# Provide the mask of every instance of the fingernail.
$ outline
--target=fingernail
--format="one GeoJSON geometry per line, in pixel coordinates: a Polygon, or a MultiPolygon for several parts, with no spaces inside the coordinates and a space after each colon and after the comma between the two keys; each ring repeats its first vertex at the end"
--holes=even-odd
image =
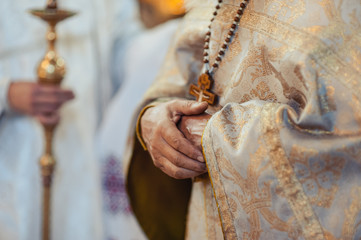
{"type": "Polygon", "coordinates": [[[203,156],[198,156],[197,159],[198,161],[203,162],[204,162],[204,160],[203,156]]]}

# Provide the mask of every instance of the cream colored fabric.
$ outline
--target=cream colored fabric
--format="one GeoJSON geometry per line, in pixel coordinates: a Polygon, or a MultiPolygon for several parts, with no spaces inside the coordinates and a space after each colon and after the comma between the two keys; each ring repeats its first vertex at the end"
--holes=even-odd
{"type": "MultiPolygon", "coordinates": [[[[57,25],[57,49],[60,56],[64,57],[67,65],[67,73],[63,83],[64,88],[71,88],[77,97],[61,109],[61,121],[56,130],[54,141],[54,153],[57,163],[53,181],[51,220],[51,240],[95,240],[104,239],[101,203],[101,186],[98,162],[94,155],[94,135],[98,122],[101,103],[103,88],[110,84],[107,72],[109,53],[113,36],[110,30],[115,22],[116,10],[123,10],[122,21],[132,10],[125,7],[118,9],[119,5],[135,1],[101,0],[64,0],[58,1],[61,8],[77,11],[77,15],[57,25]]],[[[0,0],[0,7],[0,240],[41,240],[41,176],[38,162],[44,150],[44,141],[43,130],[35,119],[15,113],[8,107],[7,96],[9,81],[23,81],[36,80],[36,67],[46,50],[47,45],[45,37],[47,27],[45,23],[27,12],[33,8],[44,8],[46,0],[0,0]]]]}
{"type": "MultiPolygon", "coordinates": [[[[324,0],[320,1],[308,0],[251,0],[229,49],[215,74],[213,91],[219,95],[219,104],[209,109],[210,113],[214,114],[208,123],[203,136],[203,148],[218,209],[210,207],[210,194],[201,195],[202,188],[195,182],[190,204],[187,234],[189,240],[201,235],[203,239],[218,239],[223,230],[224,239],[359,239],[361,235],[360,221],[361,213],[361,95],[361,2],[354,0],[344,1],[324,0]],[[222,228],[192,225],[193,217],[205,213],[207,225],[218,212],[222,228]],[[206,201],[198,201],[205,196],[206,201]]],[[[147,93],[145,100],[166,96],[189,97],[187,92],[190,83],[196,83],[202,64],[203,41],[216,1],[198,1],[186,17],[156,84],[147,93]]],[[[212,64],[227,34],[240,2],[235,0],[225,0],[223,5],[212,26],[210,48],[212,64]]]]}

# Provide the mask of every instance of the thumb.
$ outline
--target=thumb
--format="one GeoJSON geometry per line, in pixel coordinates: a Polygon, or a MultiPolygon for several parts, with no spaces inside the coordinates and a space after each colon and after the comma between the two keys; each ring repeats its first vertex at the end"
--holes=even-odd
{"type": "Polygon", "coordinates": [[[187,100],[176,100],[172,102],[171,102],[169,107],[172,112],[175,112],[176,115],[195,115],[203,113],[208,107],[208,103],[206,102],[199,102],[187,100]]]}
{"type": "Polygon", "coordinates": [[[74,91],[68,90],[60,89],[58,93],[57,91],[57,96],[59,99],[60,100],[64,102],[67,101],[71,100],[75,98],[75,96],[73,92],[74,91]]]}

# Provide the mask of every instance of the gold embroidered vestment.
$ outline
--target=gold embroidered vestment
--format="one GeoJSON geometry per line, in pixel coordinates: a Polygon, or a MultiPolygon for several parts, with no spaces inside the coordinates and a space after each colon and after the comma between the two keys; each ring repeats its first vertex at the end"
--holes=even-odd
{"type": "MultiPolygon", "coordinates": [[[[140,150],[138,141],[134,139],[135,151],[129,153],[128,189],[135,213],[150,239],[247,239],[360,239],[361,232],[361,2],[357,0],[292,0],[251,0],[241,20],[239,29],[214,77],[213,91],[219,96],[218,105],[208,109],[212,115],[203,134],[203,149],[209,172],[209,177],[200,178],[196,182],[171,180],[153,167],[148,155],[140,150]],[[159,196],[150,198],[146,191],[156,192],[159,196]],[[168,206],[162,205],[163,197],[172,203],[168,206]],[[187,224],[183,224],[187,213],[187,224]],[[147,206],[153,210],[144,210],[147,206]]],[[[190,84],[196,84],[202,65],[202,44],[216,1],[206,0],[196,0],[179,29],[158,78],[145,96],[144,103],[148,103],[156,99],[175,97],[192,99],[187,92],[190,84]]],[[[224,0],[224,4],[213,24],[210,45],[210,62],[213,62],[240,3],[236,0],[224,0]]]]}

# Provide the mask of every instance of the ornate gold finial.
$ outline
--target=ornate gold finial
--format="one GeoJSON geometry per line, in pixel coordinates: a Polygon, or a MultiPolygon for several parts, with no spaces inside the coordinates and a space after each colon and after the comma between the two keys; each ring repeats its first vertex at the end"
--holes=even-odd
{"type": "MultiPolygon", "coordinates": [[[[40,18],[48,24],[48,31],[46,35],[46,38],[48,42],[48,49],[44,57],[41,61],[37,69],[38,81],[40,84],[49,85],[60,85],[66,73],[65,63],[63,59],[59,57],[55,49],[55,45],[57,37],[56,28],[56,24],[74,15],[74,12],[58,9],[56,0],[48,0],[47,5],[45,9],[35,9],[30,11],[31,14],[40,18]]],[[[50,213],[51,205],[50,206],[52,180],[53,174],[55,168],[56,162],[52,152],[52,147],[53,136],[56,125],[43,125],[45,132],[45,152],[40,160],[41,172],[43,181],[43,193],[42,214],[43,218],[42,231],[42,240],[50,240],[50,223],[51,217],[50,213]]]]}

